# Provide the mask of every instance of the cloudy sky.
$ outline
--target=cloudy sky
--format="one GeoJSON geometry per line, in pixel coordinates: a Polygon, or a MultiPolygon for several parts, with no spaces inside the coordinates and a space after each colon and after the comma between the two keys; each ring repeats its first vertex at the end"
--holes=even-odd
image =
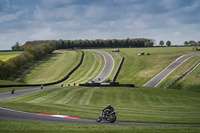
{"type": "Polygon", "coordinates": [[[200,40],[200,0],[0,0],[0,49],[9,49],[17,42],[23,44],[27,41],[34,40],[47,40],[62,39],[66,40],[83,39],[114,39],[137,38],[148,38],[155,39],[158,45],[161,39],[165,41],[171,40],[172,44],[181,44],[185,41],[193,40],[198,41],[200,40]]]}

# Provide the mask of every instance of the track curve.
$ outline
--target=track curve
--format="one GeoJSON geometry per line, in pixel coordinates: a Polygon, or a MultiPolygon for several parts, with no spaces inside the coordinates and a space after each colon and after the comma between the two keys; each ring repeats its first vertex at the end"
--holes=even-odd
{"type": "Polygon", "coordinates": [[[81,119],[75,119],[61,118],[48,116],[33,114],[34,113],[29,113],[17,111],[1,108],[0,109],[0,119],[15,120],[30,121],[47,122],[52,122],[65,123],[69,123],[86,124],[100,124],[117,125],[127,125],[150,126],[188,126],[199,127],[200,125],[190,124],[169,124],[151,123],[140,123],[122,122],[109,123],[105,122],[97,122],[93,120],[81,119]]]}
{"type": "Polygon", "coordinates": [[[90,51],[94,51],[99,53],[104,57],[105,63],[104,67],[100,74],[94,79],[92,80],[96,83],[99,83],[106,79],[110,74],[112,71],[114,67],[114,60],[112,56],[108,53],[104,51],[96,50],[92,50],[90,51]]]}
{"type": "Polygon", "coordinates": [[[146,87],[155,87],[163,80],[173,71],[184,62],[188,59],[194,56],[200,55],[200,53],[196,53],[198,54],[190,54],[182,56],[177,59],[167,67],[159,73],[144,85],[146,87]]]}

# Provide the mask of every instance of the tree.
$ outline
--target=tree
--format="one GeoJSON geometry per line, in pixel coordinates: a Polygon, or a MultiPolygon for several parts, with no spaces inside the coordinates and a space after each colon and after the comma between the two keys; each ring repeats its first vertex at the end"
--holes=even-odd
{"type": "Polygon", "coordinates": [[[14,45],[10,48],[14,51],[22,51],[23,49],[23,47],[19,45],[22,45],[18,42],[16,42],[15,45],[14,45]]]}
{"type": "Polygon", "coordinates": [[[153,43],[149,42],[145,42],[144,46],[147,47],[152,47],[153,45],[153,43]]]}
{"type": "Polygon", "coordinates": [[[189,42],[187,41],[185,41],[184,44],[185,46],[189,46],[189,42]]]}
{"type": "Polygon", "coordinates": [[[164,41],[162,39],[159,44],[159,45],[163,46],[164,45],[164,41]]]}
{"type": "Polygon", "coordinates": [[[200,41],[199,42],[198,40],[197,45],[200,46],[200,41]]]}
{"type": "Polygon", "coordinates": [[[197,46],[197,42],[196,42],[192,40],[189,41],[190,46],[197,46]]]}
{"type": "Polygon", "coordinates": [[[171,45],[171,41],[167,41],[166,43],[167,47],[170,47],[171,45]]]}

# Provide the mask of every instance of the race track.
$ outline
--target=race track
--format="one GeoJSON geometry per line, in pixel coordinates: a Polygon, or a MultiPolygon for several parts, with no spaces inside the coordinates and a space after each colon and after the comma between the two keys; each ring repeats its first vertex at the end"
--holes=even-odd
{"type": "Polygon", "coordinates": [[[143,86],[148,87],[156,87],[161,81],[165,79],[165,77],[166,77],[180,65],[188,59],[194,56],[200,55],[200,53],[196,53],[198,54],[190,54],[182,56],[177,59],[162,71],[149,81],[143,86]]]}
{"type": "MultiPolygon", "coordinates": [[[[35,114],[33,113],[29,113],[17,111],[1,108],[0,109],[0,119],[16,120],[29,121],[49,122],[70,123],[89,124],[100,124],[119,125],[131,125],[150,126],[197,126],[199,127],[200,125],[190,124],[170,124],[152,123],[142,123],[124,122],[117,122],[113,123],[101,122],[99,123],[95,121],[96,118],[93,119],[95,120],[79,119],[61,118],[35,114]]],[[[109,54],[104,54],[107,52],[99,51],[95,51],[100,53],[105,56],[104,57],[106,63],[104,68],[99,76],[95,78],[96,82],[100,82],[104,80],[111,72],[113,68],[114,64],[114,62],[112,58],[109,54]],[[100,78],[102,80],[97,80],[100,78]]],[[[16,91],[14,94],[6,93],[0,94],[0,101],[16,97],[39,91],[42,91],[48,89],[57,88],[59,87],[44,87],[43,89],[39,88],[16,91]]],[[[179,62],[183,62],[183,59],[180,58],[178,62],[174,63],[176,64],[179,62]]],[[[173,64],[171,67],[174,66],[173,64]]],[[[166,71],[165,74],[167,74],[166,71]]]]}
{"type": "Polygon", "coordinates": [[[99,83],[106,79],[110,74],[112,72],[114,65],[114,61],[112,56],[108,53],[103,51],[97,50],[92,50],[90,51],[94,51],[99,53],[104,57],[105,63],[104,67],[100,74],[94,79],[92,80],[96,83],[99,83]]]}
{"type": "Polygon", "coordinates": [[[0,108],[0,119],[15,120],[30,121],[47,122],[52,122],[65,123],[69,123],[86,124],[101,124],[118,125],[130,125],[137,126],[135,125],[142,126],[196,126],[194,127],[198,126],[199,127],[200,125],[188,124],[168,124],[150,123],[140,123],[122,122],[109,123],[107,122],[96,122],[95,120],[79,119],[62,118],[56,117],[47,116],[41,115],[30,113],[23,112],[0,108]]]}

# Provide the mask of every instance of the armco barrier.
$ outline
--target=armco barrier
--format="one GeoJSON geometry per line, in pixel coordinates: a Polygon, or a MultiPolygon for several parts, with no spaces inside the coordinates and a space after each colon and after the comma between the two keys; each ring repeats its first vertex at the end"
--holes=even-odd
{"type": "Polygon", "coordinates": [[[134,84],[120,84],[117,82],[115,83],[110,83],[106,84],[98,83],[89,83],[83,84],[79,84],[79,86],[93,87],[134,87],[134,84]]]}
{"type": "Polygon", "coordinates": [[[66,76],[60,80],[59,80],[55,82],[48,83],[42,84],[35,84],[21,85],[0,85],[0,88],[5,87],[22,87],[35,86],[39,86],[43,85],[44,86],[57,84],[62,82],[69,78],[72,73],[82,64],[84,57],[84,52],[82,51],[81,50],[82,54],[81,59],[78,65],[71,71],[66,75],[68,76],[66,76]]]}
{"type": "Polygon", "coordinates": [[[120,64],[112,80],[112,82],[115,82],[119,73],[119,71],[120,71],[125,58],[123,56],[120,63],[120,64]]]}
{"type": "Polygon", "coordinates": [[[166,87],[164,88],[169,88],[177,82],[186,75],[190,72],[197,66],[200,64],[200,61],[197,63],[188,71],[175,80],[166,87]]]}

